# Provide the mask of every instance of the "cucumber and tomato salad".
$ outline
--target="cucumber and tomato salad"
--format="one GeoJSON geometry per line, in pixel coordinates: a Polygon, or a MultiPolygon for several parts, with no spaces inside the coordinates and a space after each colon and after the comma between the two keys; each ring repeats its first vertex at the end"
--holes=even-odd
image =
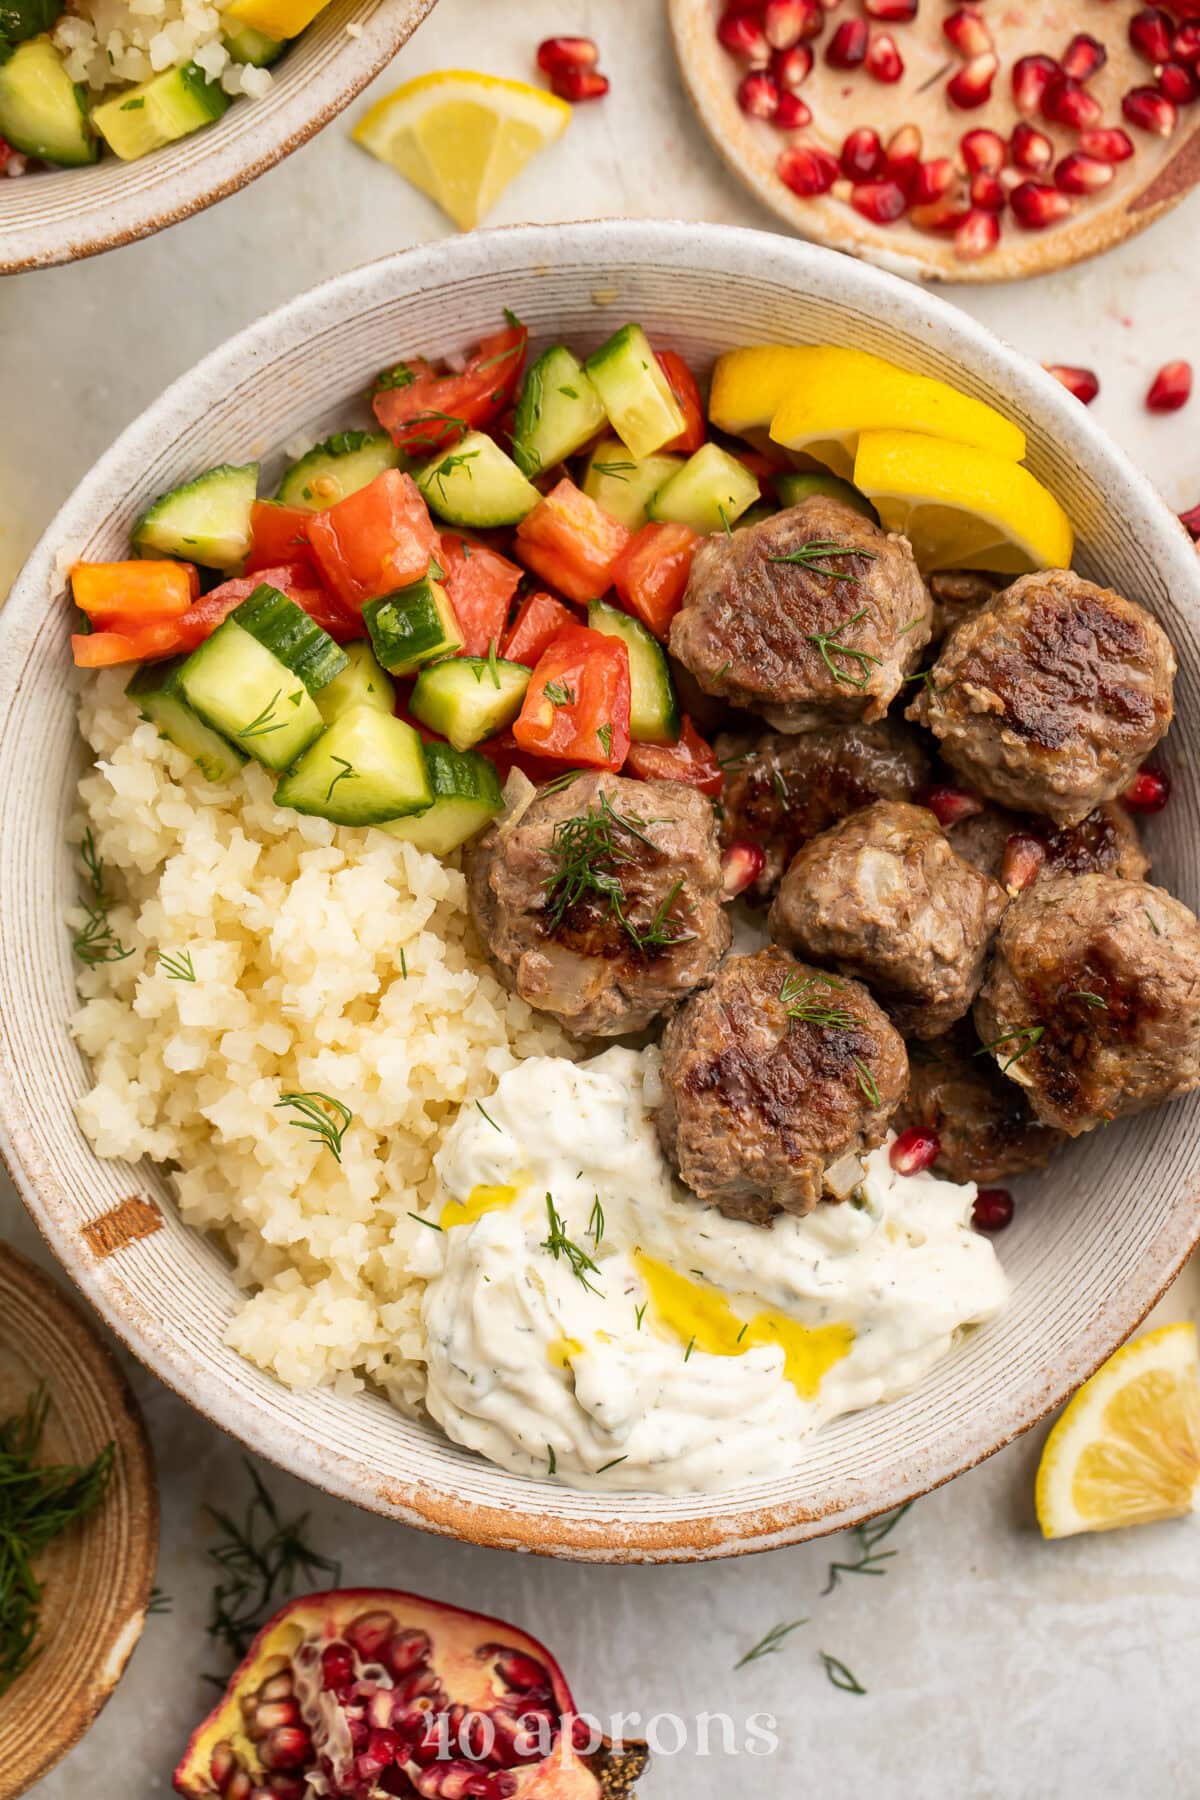
{"type": "Polygon", "coordinates": [[[526,371],[527,331],[512,315],[455,371],[415,357],[384,370],[369,395],[378,430],[337,432],[289,465],[268,498],[257,463],[223,464],[162,494],[135,524],[129,561],[75,566],[71,578],[81,623],[72,645],[79,666],[142,665],[128,688],[144,716],[216,781],[227,781],[251,758],[278,776],[278,803],[346,825],[377,825],[420,848],[447,854],[501,810],[498,770],[521,764],[540,778],[557,769],[601,768],[684,781],[715,794],[722,779],[710,749],[680,711],[664,646],[700,540],[764,509],[763,479],[786,505],[832,477],[771,469],[760,456],[710,437],[696,380],[677,354],[655,350],[637,324],[625,325],[587,357],[553,344],[526,371]]]}

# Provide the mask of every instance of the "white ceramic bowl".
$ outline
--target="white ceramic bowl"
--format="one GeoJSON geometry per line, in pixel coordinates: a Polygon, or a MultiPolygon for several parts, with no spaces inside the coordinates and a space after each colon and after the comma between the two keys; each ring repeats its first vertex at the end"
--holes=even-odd
{"type": "Polygon", "coordinates": [[[261,100],[237,99],[218,122],[132,164],[107,155],[97,164],[74,170],[43,171],[0,182],[0,275],[81,259],[155,233],[237,191],[302,145],[354,99],[404,44],[437,0],[333,0],[278,63],[271,91],[261,100]]]}
{"type": "Polygon", "coordinates": [[[195,1406],[263,1454],[332,1492],[413,1524],[484,1543],[602,1560],[687,1559],[775,1546],[844,1526],[946,1480],[995,1450],[1058,1403],[1142,1318],[1200,1235],[1200,1097],[1120,1123],[1071,1147],[1044,1179],[1025,1184],[1016,1222],[998,1246],[1015,1288],[1007,1312],[956,1351],[907,1399],[841,1420],[808,1442],[794,1474],[699,1497],[594,1496],[504,1473],[403,1419],[380,1398],[290,1392],[222,1346],[236,1293],[219,1250],[178,1222],[160,1172],[97,1161],[74,1123],[73,1104],[89,1078],[65,1026],[73,1001],[69,934],[60,922],[76,888],[65,831],[81,756],[75,728],[61,559],[118,557],[146,499],[211,463],[270,456],[298,430],[335,420],[379,368],[407,350],[434,354],[468,348],[512,306],[538,337],[591,347],[630,316],[700,366],[725,347],[756,341],[830,341],[864,347],[948,380],[1002,408],[1029,432],[1031,465],[1067,505],[1079,532],[1078,566],[1153,608],[1179,651],[1178,718],[1168,749],[1176,796],[1151,833],[1159,880],[1195,908],[1200,901],[1200,565],[1180,526],[1146,482],[1058,384],[956,310],[858,261],[779,238],[724,227],[611,223],[481,233],[397,255],[327,283],[244,331],[167,391],[116,443],[57,516],[16,585],[0,621],[0,1138],[30,1210],[71,1274],[133,1351],[195,1406]],[[101,1258],[82,1234],[89,1222],[137,1194],[161,1205],[163,1227],[101,1258]]]}

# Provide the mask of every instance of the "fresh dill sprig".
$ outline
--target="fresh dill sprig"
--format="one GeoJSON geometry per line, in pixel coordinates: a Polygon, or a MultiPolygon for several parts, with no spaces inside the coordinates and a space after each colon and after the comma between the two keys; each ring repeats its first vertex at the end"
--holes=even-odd
{"type": "Polygon", "coordinates": [[[827,1583],[822,1592],[827,1596],[837,1586],[840,1576],[845,1574],[884,1575],[888,1571],[879,1565],[895,1556],[895,1549],[881,1550],[877,1547],[885,1540],[910,1510],[913,1502],[909,1501],[891,1513],[855,1526],[853,1535],[858,1554],[854,1562],[835,1561],[829,1565],[827,1583]]]}
{"type": "Polygon", "coordinates": [[[571,769],[541,785],[538,791],[540,796],[550,795],[563,791],[579,779],[586,772],[582,769],[571,769]]]}
{"type": "Polygon", "coordinates": [[[821,576],[840,581],[859,582],[862,577],[851,571],[842,571],[829,566],[831,558],[859,556],[867,560],[877,560],[877,553],[839,543],[835,540],[810,540],[789,553],[768,557],[770,563],[800,565],[821,576]]]}
{"type": "Polygon", "coordinates": [[[1003,1031],[998,1037],[982,1045],[974,1054],[978,1056],[1000,1049],[1002,1045],[1011,1044],[1018,1046],[1012,1055],[1002,1062],[1001,1067],[1004,1074],[1041,1041],[1045,1031],[1045,1025],[1031,1025],[1008,1031],[1003,1031]]]}
{"type": "Polygon", "coordinates": [[[602,791],[596,805],[556,825],[550,849],[559,866],[543,883],[547,890],[547,918],[550,930],[557,930],[573,907],[591,897],[606,903],[607,911],[640,952],[653,947],[671,947],[693,939],[694,933],[669,914],[683,887],[683,877],[675,883],[647,925],[640,926],[628,916],[621,869],[637,861],[636,843],[659,852],[644,830],[648,822],[638,815],[618,813],[602,791]]]}
{"type": "Polygon", "coordinates": [[[557,1473],[557,1464],[556,1453],[553,1446],[547,1443],[547,1450],[548,1474],[552,1476],[557,1473]]]}
{"type": "Polygon", "coordinates": [[[340,1165],[343,1138],[353,1118],[352,1110],[336,1099],[317,1091],[284,1093],[276,1103],[277,1108],[290,1107],[299,1113],[301,1117],[288,1121],[293,1127],[310,1133],[320,1138],[340,1165]]]}
{"type": "Polygon", "coordinates": [[[879,1107],[882,1103],[878,1087],[874,1077],[867,1065],[856,1056],[851,1058],[856,1069],[859,1086],[870,1104],[874,1107],[879,1107]]]}
{"type": "Polygon", "coordinates": [[[238,731],[237,735],[241,740],[267,735],[282,728],[284,721],[274,721],[274,708],[281,695],[282,689],[277,688],[271,698],[247,726],[238,731]]]}
{"type": "Polygon", "coordinates": [[[499,1133],[501,1129],[483,1106],[482,1102],[476,1100],[475,1104],[479,1112],[489,1125],[499,1133]]]}
{"type": "Polygon", "coordinates": [[[1099,1009],[1108,1010],[1108,1002],[1100,995],[1094,992],[1086,990],[1079,990],[1068,993],[1067,998],[1078,1000],[1091,1009],[1099,1009]]]}
{"type": "Polygon", "coordinates": [[[787,1638],[796,1630],[808,1622],[806,1618],[802,1617],[787,1623],[780,1623],[771,1628],[764,1636],[732,1666],[737,1670],[768,1655],[778,1652],[787,1638]]]}
{"type": "Polygon", "coordinates": [[[403,422],[405,448],[409,450],[420,449],[436,450],[443,445],[452,432],[464,433],[468,428],[467,421],[459,417],[431,408],[417,414],[403,422]],[[413,433],[413,426],[440,426],[439,430],[413,433]]]}
{"type": "Polygon", "coordinates": [[[882,659],[860,649],[855,648],[840,641],[839,634],[866,617],[867,609],[863,608],[833,627],[830,631],[805,634],[807,640],[816,646],[827,669],[835,681],[861,689],[865,688],[870,678],[870,667],[880,665],[882,659]],[[841,656],[857,664],[861,672],[854,675],[832,661],[834,656],[841,656]]]}
{"type": "Polygon", "coordinates": [[[555,708],[574,704],[577,697],[575,691],[564,682],[560,681],[549,681],[544,684],[543,693],[555,708]]]}
{"type": "Polygon", "coordinates": [[[820,990],[838,989],[842,984],[828,977],[802,977],[799,969],[788,971],[781,985],[779,999],[788,1018],[832,1029],[843,1030],[852,1028],[855,1023],[854,1015],[845,1008],[825,1003],[815,994],[810,996],[807,992],[811,987],[820,990]]]}
{"type": "Polygon", "coordinates": [[[580,1246],[573,1242],[567,1234],[564,1220],[556,1209],[551,1192],[547,1192],[545,1197],[549,1226],[548,1236],[539,1246],[548,1251],[556,1261],[561,1257],[566,1259],[574,1275],[588,1291],[599,1295],[600,1291],[587,1279],[588,1273],[600,1273],[598,1265],[580,1246]]]}
{"type": "MultiPolygon", "coordinates": [[[[322,1576],[332,1588],[340,1585],[340,1563],[317,1552],[305,1538],[310,1516],[306,1513],[288,1521],[282,1520],[273,1499],[254,1467],[244,1462],[254,1491],[241,1522],[211,1506],[205,1508],[223,1535],[207,1554],[221,1572],[211,1596],[208,1634],[224,1646],[232,1662],[240,1661],[263,1622],[302,1584],[309,1585],[322,1576]]],[[[224,1677],[209,1677],[223,1688],[224,1677]]]]}
{"type": "Polygon", "coordinates": [[[822,1650],[819,1654],[828,1679],[833,1686],[841,1691],[864,1697],[868,1692],[844,1663],[839,1659],[822,1650]]]}
{"type": "Polygon", "coordinates": [[[84,924],[73,936],[73,950],[78,959],[88,967],[124,960],[134,953],[116,935],[110,920],[110,910],[114,902],[105,885],[103,864],[96,849],[93,834],[89,827],[79,849],[86,874],[90,897],[82,902],[87,916],[84,924]]]}
{"type": "MultiPolygon", "coordinates": [[[[454,452],[445,457],[432,472],[429,478],[430,482],[438,487],[440,498],[445,501],[445,483],[447,478],[458,467],[467,465],[481,453],[477,450],[472,452],[454,452]]],[[[466,472],[468,478],[473,480],[473,473],[468,466],[466,472]]]]}
{"type": "Polygon", "coordinates": [[[593,1238],[594,1243],[598,1246],[604,1234],[605,1226],[605,1216],[603,1208],[598,1196],[595,1196],[593,1206],[589,1219],[587,1231],[593,1238]]]}
{"type": "Polygon", "coordinates": [[[622,481],[627,481],[632,473],[636,471],[636,464],[630,460],[604,463],[594,462],[590,465],[593,472],[622,481]]]}
{"type": "Polygon", "coordinates": [[[606,757],[611,757],[613,729],[611,722],[606,722],[596,730],[597,738],[601,745],[606,757]]]}
{"type": "Polygon", "coordinates": [[[190,951],[186,949],[178,953],[167,953],[159,951],[157,955],[158,966],[162,968],[169,979],[195,983],[197,977],[190,951]]]}
{"type": "Polygon", "coordinates": [[[635,1308],[636,1330],[641,1331],[648,1303],[644,1302],[639,1306],[635,1308]]]}
{"type": "Polygon", "coordinates": [[[408,1216],[413,1220],[434,1231],[441,1232],[443,1228],[440,1223],[430,1219],[428,1219],[414,1211],[408,1210],[408,1216]]]}
{"type": "Polygon", "coordinates": [[[696,1338],[694,1334],[690,1339],[685,1350],[684,1359],[685,1364],[689,1361],[696,1342],[696,1338]]]}
{"type": "Polygon", "coordinates": [[[146,1611],[148,1615],[163,1615],[170,1614],[173,1609],[173,1597],[156,1585],[152,1588],[146,1611]]]}
{"type": "Polygon", "coordinates": [[[331,755],[330,760],[339,766],[337,774],[333,777],[328,786],[324,802],[329,802],[338,784],[344,779],[356,779],[358,773],[350,761],[339,756],[331,755]]]}
{"type": "Polygon", "coordinates": [[[626,1453],[625,1455],[614,1458],[599,1467],[596,1471],[597,1474],[603,1473],[620,1464],[629,1459],[626,1453]]]}

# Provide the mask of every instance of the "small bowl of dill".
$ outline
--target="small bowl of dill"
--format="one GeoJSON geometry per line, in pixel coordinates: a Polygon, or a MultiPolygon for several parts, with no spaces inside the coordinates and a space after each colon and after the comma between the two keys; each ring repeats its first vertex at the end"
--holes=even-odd
{"type": "Polygon", "coordinates": [[[116,1685],[144,1626],[157,1554],[158,1512],[154,1466],[140,1410],[116,1359],[54,1282],[8,1246],[0,1244],[0,1800],[12,1800],[32,1787],[84,1734],[116,1685]]]}

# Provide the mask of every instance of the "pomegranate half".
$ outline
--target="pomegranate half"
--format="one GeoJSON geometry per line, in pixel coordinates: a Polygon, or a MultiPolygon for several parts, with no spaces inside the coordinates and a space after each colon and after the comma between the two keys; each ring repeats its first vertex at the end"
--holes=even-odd
{"type": "Polygon", "coordinates": [[[194,1733],[173,1779],[177,1792],[196,1800],[315,1800],[316,1795],[355,1800],[618,1800],[628,1800],[649,1756],[644,1743],[613,1745],[578,1716],[563,1672],[540,1643],[502,1621],[391,1589],[348,1589],[314,1594],[285,1605],[259,1632],[220,1702],[194,1733]]]}

